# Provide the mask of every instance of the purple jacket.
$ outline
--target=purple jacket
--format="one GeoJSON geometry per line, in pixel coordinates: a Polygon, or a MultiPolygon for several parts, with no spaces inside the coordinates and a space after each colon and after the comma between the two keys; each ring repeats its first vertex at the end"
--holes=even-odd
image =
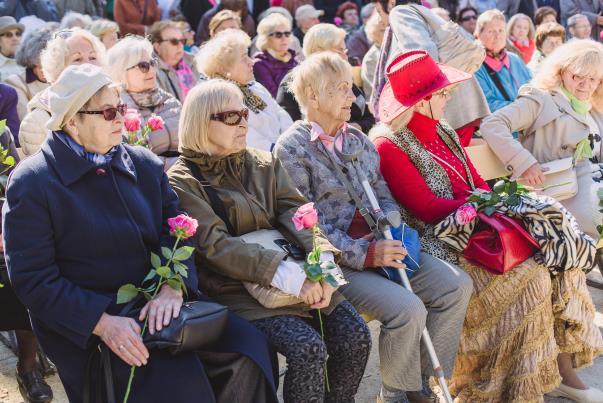
{"type": "Polygon", "coordinates": [[[6,124],[10,129],[16,144],[19,145],[18,140],[20,121],[16,108],[18,101],[17,91],[12,87],[4,83],[0,83],[0,120],[6,119],[6,124]]]}
{"type": "Polygon", "coordinates": [[[256,54],[254,58],[255,63],[253,68],[254,72],[255,80],[267,88],[273,98],[276,98],[279,85],[287,73],[295,67],[298,63],[295,59],[296,54],[293,50],[289,50],[292,56],[288,62],[283,62],[275,58],[267,52],[261,52],[256,54]]]}

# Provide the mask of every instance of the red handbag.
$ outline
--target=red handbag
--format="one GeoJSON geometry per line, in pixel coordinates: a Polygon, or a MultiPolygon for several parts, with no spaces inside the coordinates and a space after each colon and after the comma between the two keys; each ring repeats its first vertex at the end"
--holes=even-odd
{"type": "Polygon", "coordinates": [[[481,212],[477,214],[480,222],[469,240],[464,252],[464,257],[474,263],[495,274],[503,274],[511,270],[532,256],[541,247],[525,229],[522,222],[500,213],[494,213],[491,217],[481,212]]]}

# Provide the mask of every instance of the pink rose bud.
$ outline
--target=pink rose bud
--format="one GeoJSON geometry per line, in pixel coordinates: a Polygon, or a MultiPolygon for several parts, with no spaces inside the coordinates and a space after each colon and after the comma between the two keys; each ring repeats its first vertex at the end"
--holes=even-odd
{"type": "Polygon", "coordinates": [[[140,115],[137,110],[128,110],[125,115],[124,118],[124,125],[128,131],[139,131],[141,128],[141,120],[140,115]]]}
{"type": "Polygon", "coordinates": [[[343,24],[343,20],[339,17],[335,17],[334,20],[334,24],[337,26],[339,26],[343,24]]]}
{"type": "Polygon", "coordinates": [[[309,229],[316,225],[318,220],[318,215],[313,203],[307,203],[307,204],[300,206],[292,219],[293,222],[297,231],[304,229],[309,229]]]}
{"type": "Polygon", "coordinates": [[[191,237],[195,234],[198,227],[198,221],[184,214],[177,215],[179,216],[167,219],[170,230],[170,233],[172,236],[179,237],[182,239],[186,239],[191,237]]]}
{"type": "Polygon", "coordinates": [[[148,125],[152,131],[160,130],[164,128],[164,121],[161,117],[156,115],[152,115],[147,122],[148,125]]]}
{"type": "Polygon", "coordinates": [[[457,209],[455,216],[455,221],[460,225],[464,225],[470,222],[476,218],[477,214],[475,208],[471,205],[464,205],[457,209]]]}

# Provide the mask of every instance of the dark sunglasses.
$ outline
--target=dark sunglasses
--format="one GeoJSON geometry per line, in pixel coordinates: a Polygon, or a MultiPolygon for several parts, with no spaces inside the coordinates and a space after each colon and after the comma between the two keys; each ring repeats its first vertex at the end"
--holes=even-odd
{"type": "Polygon", "coordinates": [[[472,20],[477,20],[477,16],[475,15],[470,15],[468,16],[462,17],[461,20],[462,22],[466,22],[472,20]]]}
{"type": "Polygon", "coordinates": [[[235,126],[239,124],[244,117],[247,122],[249,114],[249,110],[246,108],[239,111],[228,111],[212,114],[210,117],[211,120],[218,121],[230,126],[235,126]]]}
{"type": "Polygon", "coordinates": [[[118,112],[122,116],[126,115],[127,109],[127,104],[119,104],[115,107],[111,107],[104,110],[98,111],[79,111],[76,113],[82,114],[99,115],[103,115],[103,118],[107,121],[111,121],[115,120],[118,112]]]}
{"type": "Polygon", "coordinates": [[[272,36],[278,39],[282,38],[284,36],[288,38],[292,33],[291,31],[287,31],[283,32],[276,31],[269,34],[269,36],[272,36]]]}
{"type": "Polygon", "coordinates": [[[13,38],[13,36],[17,37],[18,38],[22,36],[22,32],[20,31],[18,31],[14,33],[12,32],[6,32],[1,34],[0,36],[2,36],[8,38],[13,38]]]}
{"type": "Polygon", "coordinates": [[[170,44],[174,46],[178,46],[179,44],[184,45],[185,45],[187,40],[183,38],[181,39],[172,38],[170,39],[162,39],[158,41],[159,43],[166,42],[170,42],[170,44]]]}
{"type": "Polygon", "coordinates": [[[153,58],[148,61],[142,61],[133,66],[128,68],[127,70],[132,70],[130,69],[138,68],[141,72],[147,74],[151,67],[156,68],[158,63],[157,59],[153,58]]]}
{"type": "Polygon", "coordinates": [[[73,32],[73,29],[69,28],[68,29],[64,29],[57,31],[53,33],[53,39],[59,38],[63,39],[67,39],[72,36],[73,32]]]}

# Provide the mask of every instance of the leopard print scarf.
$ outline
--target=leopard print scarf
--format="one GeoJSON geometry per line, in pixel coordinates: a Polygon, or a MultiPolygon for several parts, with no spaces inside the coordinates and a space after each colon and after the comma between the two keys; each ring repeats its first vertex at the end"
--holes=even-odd
{"type": "Polygon", "coordinates": [[[217,74],[218,77],[233,83],[240,89],[244,97],[244,105],[254,113],[258,113],[265,109],[267,106],[266,102],[259,96],[252,92],[250,88],[252,84],[241,84],[220,74],[217,74]]]}

